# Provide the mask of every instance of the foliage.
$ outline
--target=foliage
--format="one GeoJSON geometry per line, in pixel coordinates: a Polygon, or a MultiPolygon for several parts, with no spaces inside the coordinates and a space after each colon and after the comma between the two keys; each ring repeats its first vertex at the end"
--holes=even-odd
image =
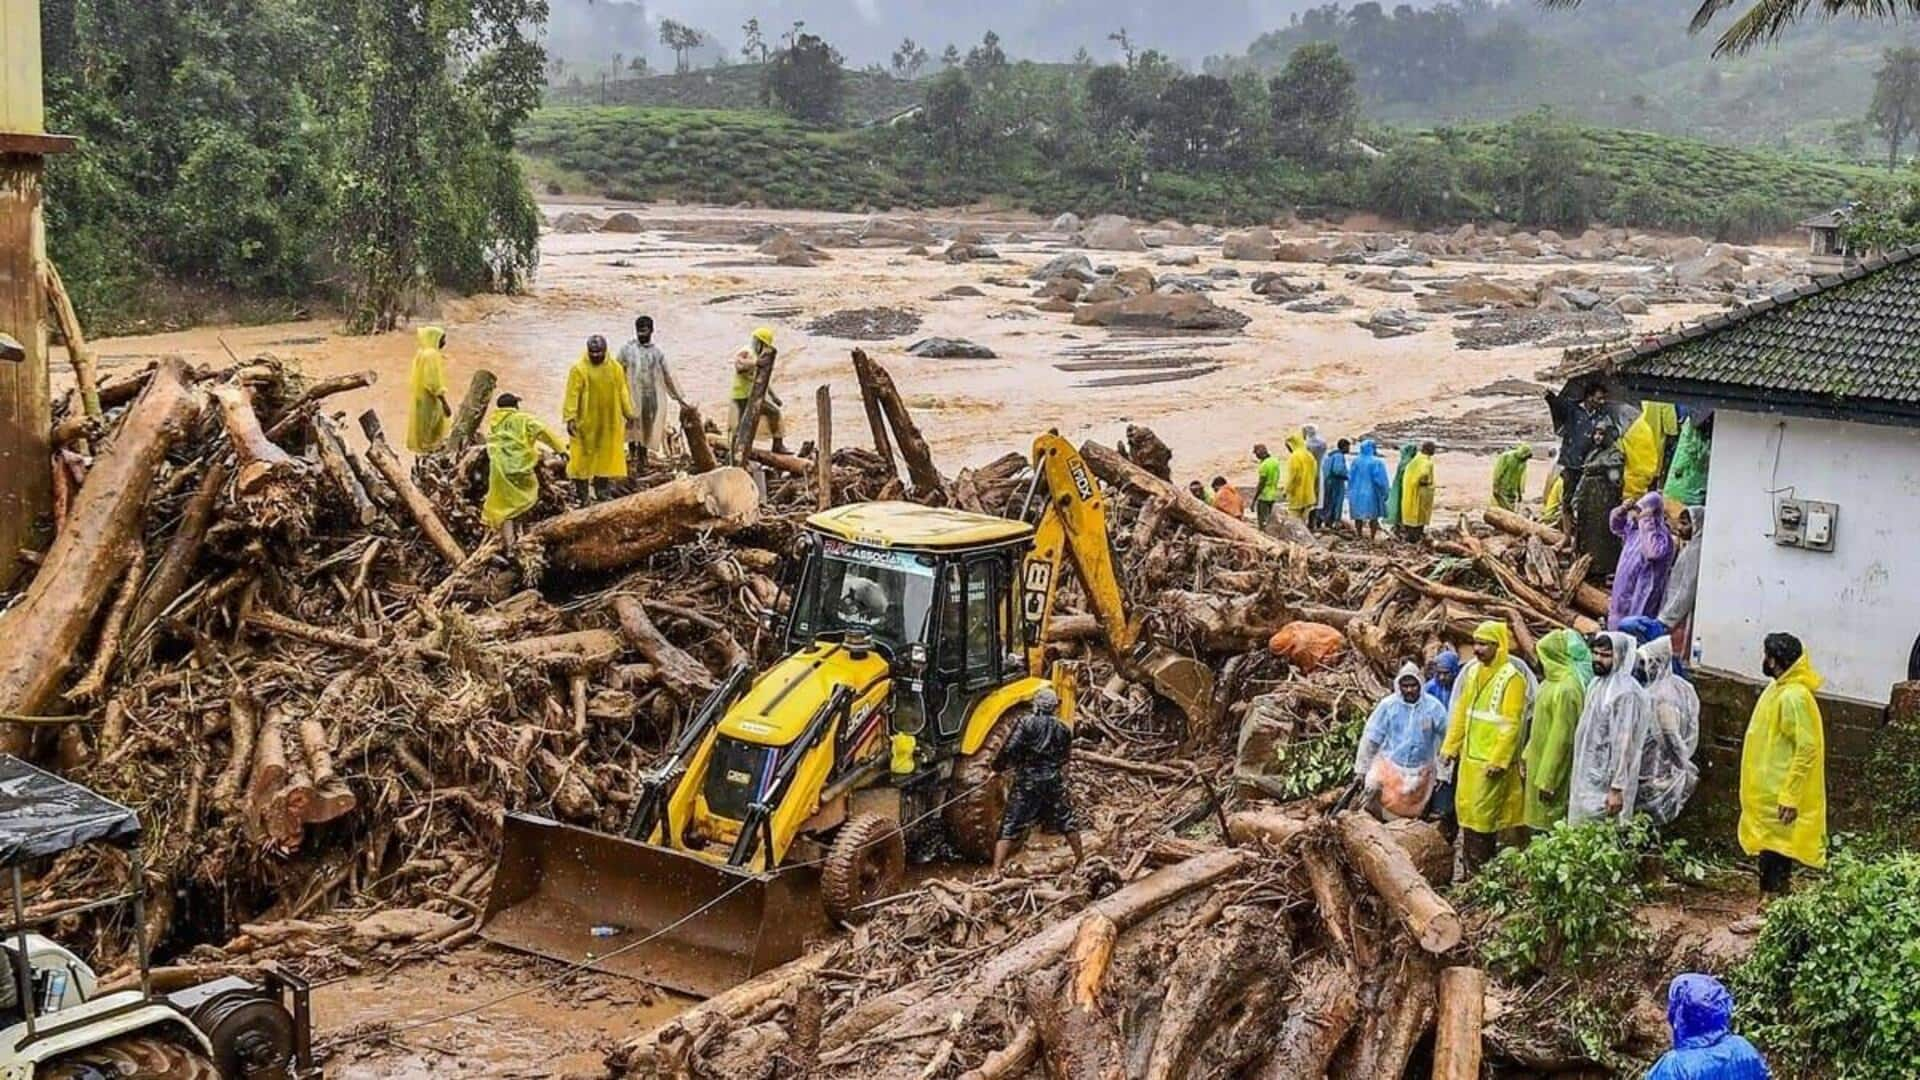
{"type": "Polygon", "coordinates": [[[1323,163],[1336,156],[1353,133],[1358,113],[1355,72],[1332,43],[1314,43],[1294,50],[1281,74],[1273,78],[1269,86],[1273,144],[1282,154],[1304,163],[1323,163]]]}
{"type": "MultiPolygon", "coordinates": [[[[1867,766],[1867,774],[1878,778],[1873,799],[1863,801],[1875,839],[1889,845],[1920,848],[1920,723],[1896,720],[1882,729],[1876,737],[1874,750],[1867,766]]],[[[1920,228],[1909,222],[1906,234],[1910,242],[1920,242],[1920,228]]],[[[1909,206],[1920,213],[1920,206],[1911,194],[1909,206]]]]}
{"type": "MultiPolygon", "coordinates": [[[[670,18],[661,19],[658,32],[660,43],[674,53],[676,73],[684,74],[690,70],[690,52],[705,43],[707,37],[701,30],[670,18]]],[[[757,20],[753,20],[754,32],[753,37],[757,37],[757,20]]],[[[750,37],[750,43],[757,44],[750,37]]]]}
{"type": "Polygon", "coordinates": [[[1883,55],[1883,63],[1876,73],[1874,94],[1866,116],[1887,143],[1887,167],[1890,172],[1897,166],[1900,150],[1915,124],[1920,121],[1920,48],[1907,46],[1887,49],[1883,55]]]}
{"type": "Polygon", "coordinates": [[[890,56],[891,68],[895,77],[906,80],[916,79],[931,57],[926,49],[918,44],[910,37],[906,37],[890,56]]]}
{"type": "MultiPolygon", "coordinates": [[[[1815,5],[1815,0],[1754,0],[1752,6],[1738,17],[1719,38],[1714,51],[1716,56],[1742,53],[1777,40],[1805,16],[1815,5]]],[[[1920,14],[1920,0],[1820,0],[1819,6],[1826,18],[1842,13],[1865,20],[1890,20],[1902,11],[1911,15],[1920,14]]],[[[1731,0],[1713,0],[1702,4],[1695,14],[1691,29],[1697,31],[1709,26],[1715,16],[1733,6],[1731,0]]],[[[1578,7],[1581,0],[1549,0],[1548,6],[1566,8],[1578,7]]]]}
{"type": "MultiPolygon", "coordinates": [[[[708,68],[677,75],[669,71],[645,77],[624,79],[602,86],[549,87],[544,102],[549,105],[621,105],[646,107],[751,110],[765,106],[768,66],[757,63],[742,63],[723,68],[708,68]]],[[[925,83],[904,81],[889,74],[842,68],[841,123],[852,126],[893,117],[925,101],[925,83]]]]}
{"type": "Polygon", "coordinates": [[[1245,67],[1269,71],[1292,65],[1303,49],[1314,49],[1347,57],[1360,74],[1359,89],[1374,102],[1429,101],[1508,76],[1520,65],[1531,43],[1527,33],[1506,19],[1484,29],[1473,26],[1464,7],[1443,3],[1425,9],[1397,4],[1389,15],[1380,3],[1366,0],[1347,9],[1334,2],[1304,11],[1288,28],[1268,33],[1255,40],[1242,61],[1217,61],[1215,67],[1245,67]]]}
{"type": "Polygon", "coordinates": [[[1149,161],[1156,166],[1188,170],[1209,170],[1238,166],[1244,136],[1232,86],[1226,80],[1208,75],[1175,77],[1161,93],[1150,122],[1149,161]]]}
{"type": "Polygon", "coordinates": [[[1591,147],[1573,126],[1560,121],[1544,110],[1516,120],[1508,125],[1508,153],[1493,164],[1488,177],[1499,207],[1521,225],[1584,228],[1596,208],[1597,183],[1590,170],[1591,147]]]}
{"type": "Polygon", "coordinates": [[[949,70],[934,79],[928,91],[922,125],[930,136],[936,153],[942,160],[956,164],[974,148],[977,131],[977,120],[974,110],[974,91],[971,83],[957,71],[949,70]]]}
{"type": "Polygon", "coordinates": [[[1277,763],[1272,771],[1273,776],[1280,778],[1279,799],[1286,800],[1304,798],[1343,784],[1351,779],[1355,752],[1365,724],[1364,716],[1335,724],[1321,735],[1282,744],[1276,748],[1277,763]]]}
{"type": "Polygon", "coordinates": [[[1842,849],[1835,853],[1827,874],[1770,906],[1753,955],[1734,974],[1739,1028],[1768,1052],[1777,1075],[1829,1076],[1839,1080],[1899,1080],[1913,1075],[1914,1062],[1920,1061],[1920,855],[1909,851],[1870,859],[1842,849]]]}
{"type": "Polygon", "coordinates": [[[790,117],[814,123],[828,123],[838,118],[844,99],[842,59],[839,53],[818,36],[802,33],[797,36],[793,44],[777,53],[766,71],[768,99],[790,117]]]}
{"type": "Polygon", "coordinates": [[[1562,822],[1523,849],[1505,849],[1466,887],[1465,900],[1492,915],[1492,927],[1480,943],[1481,958],[1492,968],[1508,977],[1522,978],[1557,970],[1587,971],[1634,939],[1633,909],[1650,896],[1649,864],[1660,867],[1668,878],[1698,881],[1706,870],[1679,841],[1663,843],[1649,819],[1638,816],[1624,826],[1605,819],[1575,825],[1562,822]]]}
{"type": "Polygon", "coordinates": [[[1371,207],[1400,220],[1419,225],[1432,225],[1467,216],[1472,206],[1461,189],[1462,183],[1457,152],[1436,140],[1414,139],[1388,152],[1373,162],[1368,173],[1368,199],[1371,207]]]}

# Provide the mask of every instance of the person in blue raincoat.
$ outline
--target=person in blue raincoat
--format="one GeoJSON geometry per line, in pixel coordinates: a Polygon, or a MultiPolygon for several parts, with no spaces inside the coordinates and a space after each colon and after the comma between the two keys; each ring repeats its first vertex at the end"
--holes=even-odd
{"type": "Polygon", "coordinates": [[[1346,504],[1346,493],[1350,477],[1350,445],[1348,440],[1340,438],[1334,448],[1326,452],[1320,463],[1319,484],[1321,503],[1317,513],[1317,523],[1320,528],[1333,528],[1339,524],[1346,504]]]}
{"type": "Polygon", "coordinates": [[[1451,648],[1441,649],[1431,662],[1431,675],[1425,686],[1425,692],[1436,699],[1443,705],[1450,705],[1453,686],[1461,666],[1459,655],[1451,648]]]}
{"type": "Polygon", "coordinates": [[[1384,516],[1390,479],[1384,460],[1379,457],[1374,440],[1362,440],[1357,455],[1349,462],[1347,493],[1348,508],[1356,525],[1356,532],[1370,539],[1378,537],[1380,519],[1384,516]]]}
{"type": "MultiPolygon", "coordinates": [[[[1436,822],[1449,843],[1453,842],[1456,833],[1454,768],[1451,763],[1441,760],[1437,770],[1437,782],[1428,804],[1427,818],[1436,822]]],[[[1459,655],[1451,647],[1440,651],[1429,664],[1431,674],[1424,687],[1424,693],[1450,709],[1453,688],[1461,667],[1459,655]]]]}
{"type": "Polygon", "coordinates": [[[1400,818],[1418,818],[1424,813],[1436,782],[1439,750],[1446,733],[1448,716],[1446,708],[1423,691],[1419,666],[1409,661],[1399,670],[1393,691],[1380,700],[1366,723],[1356,754],[1354,772],[1371,801],[1376,800],[1382,809],[1400,818]]]}
{"type": "Polygon", "coordinates": [[[1771,1075],[1760,1053],[1748,1040],[1730,1031],[1734,1002],[1731,994],[1719,980],[1705,974],[1687,973],[1674,978],[1669,991],[1668,1016],[1675,1048],[1662,1056],[1647,1075],[1645,1080],[1770,1080],[1771,1075]]]}

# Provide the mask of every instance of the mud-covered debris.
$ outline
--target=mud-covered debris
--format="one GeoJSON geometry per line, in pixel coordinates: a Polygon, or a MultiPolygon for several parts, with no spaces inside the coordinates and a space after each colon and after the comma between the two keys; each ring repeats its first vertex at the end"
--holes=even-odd
{"type": "Polygon", "coordinates": [[[909,335],[918,330],[921,324],[921,317],[914,312],[888,307],[873,307],[837,311],[813,320],[807,327],[808,332],[816,335],[849,340],[882,340],[909,335]]]}

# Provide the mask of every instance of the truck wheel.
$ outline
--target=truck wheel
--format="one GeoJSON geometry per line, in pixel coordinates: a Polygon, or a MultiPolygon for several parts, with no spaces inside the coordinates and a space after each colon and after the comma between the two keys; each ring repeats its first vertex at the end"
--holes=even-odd
{"type": "Polygon", "coordinates": [[[822,868],[821,885],[824,908],[836,924],[849,925],[864,921],[871,913],[858,910],[864,905],[898,892],[905,875],[905,840],[897,820],[864,812],[851,818],[837,831],[822,868]]]}
{"type": "Polygon", "coordinates": [[[158,1035],[141,1033],[114,1038],[97,1045],[63,1055],[35,1071],[35,1080],[222,1080],[213,1063],[198,1050],[158,1035]]]}
{"type": "Polygon", "coordinates": [[[1010,708],[998,721],[976,752],[958,757],[950,783],[949,800],[943,818],[954,847],[965,859],[977,863],[990,863],[998,839],[1007,800],[1007,779],[992,768],[994,758],[1028,711],[1028,706],[1023,705],[1010,708]]]}

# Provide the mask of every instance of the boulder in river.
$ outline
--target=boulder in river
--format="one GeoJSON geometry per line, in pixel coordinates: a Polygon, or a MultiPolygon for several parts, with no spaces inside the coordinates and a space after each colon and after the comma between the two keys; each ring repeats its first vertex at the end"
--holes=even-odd
{"type": "Polygon", "coordinates": [[[1251,321],[1250,317],[1236,310],[1218,305],[1205,295],[1193,293],[1155,293],[1103,303],[1082,305],[1074,312],[1074,325],[1196,331],[1209,330],[1238,331],[1251,321]]]}
{"type": "Polygon", "coordinates": [[[1031,272],[1029,277],[1034,280],[1049,281],[1063,277],[1073,278],[1084,283],[1091,283],[1096,277],[1091,261],[1086,255],[1078,253],[1066,253],[1057,256],[1031,272]]]}
{"type": "Polygon", "coordinates": [[[998,355],[990,349],[967,340],[939,337],[932,337],[915,342],[906,350],[909,354],[926,358],[993,359],[998,355]]]}
{"type": "Polygon", "coordinates": [[[1069,233],[1079,232],[1083,227],[1082,219],[1077,215],[1071,212],[1066,212],[1057,216],[1051,224],[1051,231],[1069,233]]]}
{"type": "Polygon", "coordinates": [[[1256,261],[1272,261],[1276,241],[1270,229],[1261,227],[1227,236],[1222,245],[1223,257],[1233,260],[1256,261]]]}
{"type": "Polygon", "coordinates": [[[629,211],[620,211],[613,214],[600,225],[599,231],[609,233],[617,233],[632,234],[644,231],[644,224],[639,216],[629,211]]]}
{"type": "Polygon", "coordinates": [[[598,231],[600,227],[600,220],[592,215],[577,211],[568,211],[560,214],[552,221],[553,232],[567,234],[578,234],[598,231]]]}
{"type": "Polygon", "coordinates": [[[1082,233],[1082,244],[1089,249],[1107,251],[1136,252],[1146,251],[1147,247],[1142,237],[1126,217],[1119,215],[1101,215],[1088,224],[1082,233]]]}

